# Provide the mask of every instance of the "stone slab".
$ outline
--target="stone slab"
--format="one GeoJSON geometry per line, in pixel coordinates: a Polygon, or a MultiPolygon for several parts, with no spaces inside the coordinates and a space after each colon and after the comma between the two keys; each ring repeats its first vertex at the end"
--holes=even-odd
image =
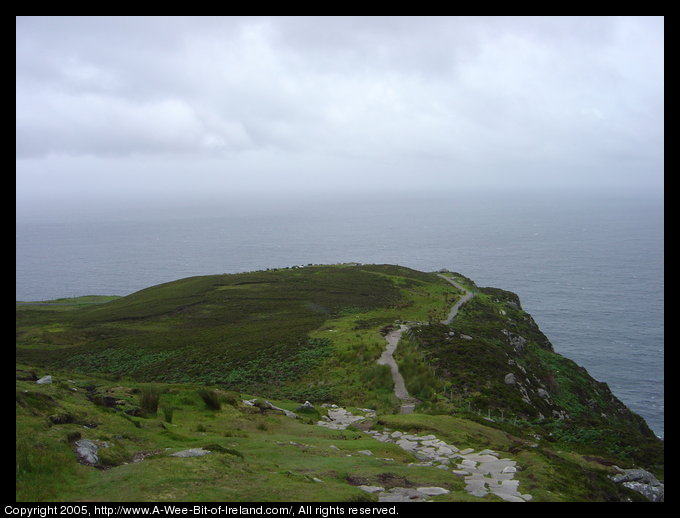
{"type": "Polygon", "coordinates": [[[417,490],[419,492],[429,496],[435,496],[449,493],[449,490],[439,487],[418,487],[417,490]]]}

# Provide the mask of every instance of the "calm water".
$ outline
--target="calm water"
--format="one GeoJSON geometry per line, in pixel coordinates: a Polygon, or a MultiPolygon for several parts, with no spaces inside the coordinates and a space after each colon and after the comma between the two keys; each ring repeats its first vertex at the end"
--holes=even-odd
{"type": "Polygon", "coordinates": [[[125,295],[152,285],[192,275],[239,272],[298,264],[351,262],[399,264],[426,271],[447,267],[473,278],[479,286],[493,286],[514,291],[559,352],[585,367],[594,378],[607,382],[616,395],[649,423],[658,436],[664,435],[664,326],[663,201],[662,197],[469,195],[436,196],[370,198],[254,204],[209,204],[198,207],[95,209],[87,211],[46,209],[18,212],[16,231],[16,300],[40,300],[89,294],[125,295]]]}

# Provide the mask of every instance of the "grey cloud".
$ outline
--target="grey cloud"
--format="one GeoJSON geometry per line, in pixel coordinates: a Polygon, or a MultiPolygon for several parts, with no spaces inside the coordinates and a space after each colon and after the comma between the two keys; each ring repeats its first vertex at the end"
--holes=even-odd
{"type": "Polygon", "coordinates": [[[17,188],[30,191],[29,170],[52,168],[57,179],[71,156],[73,167],[85,167],[76,157],[88,157],[88,167],[116,171],[115,160],[143,160],[145,170],[176,162],[167,177],[170,184],[184,184],[177,175],[199,172],[207,191],[223,188],[226,177],[233,185],[272,184],[331,186],[334,173],[360,178],[367,184],[378,185],[395,177],[407,184],[458,185],[464,182],[561,185],[662,182],[663,156],[663,18],[501,17],[228,17],[224,18],[18,17],[17,22],[17,188]]]}

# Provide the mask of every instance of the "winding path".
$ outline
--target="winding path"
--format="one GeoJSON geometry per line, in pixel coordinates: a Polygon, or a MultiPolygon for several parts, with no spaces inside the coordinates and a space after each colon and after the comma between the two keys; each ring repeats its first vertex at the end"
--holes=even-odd
{"type": "Polygon", "coordinates": [[[438,276],[447,281],[453,285],[460,290],[464,291],[464,295],[457,301],[451,309],[447,318],[440,322],[447,325],[450,324],[457,314],[458,311],[461,306],[472,298],[474,294],[458,283],[451,278],[441,274],[437,274],[438,276]]]}
{"type": "MultiPolygon", "coordinates": [[[[393,355],[395,351],[403,333],[410,328],[402,323],[399,328],[390,332],[386,336],[387,345],[381,356],[376,362],[381,365],[389,365],[394,383],[394,390],[395,396],[401,401],[400,414],[406,414],[413,413],[415,406],[419,401],[408,393],[402,376],[393,355]]],[[[464,292],[464,294],[452,307],[447,317],[440,322],[447,325],[452,322],[461,306],[472,298],[474,294],[452,279],[441,274],[436,274],[440,277],[464,292]]]]}
{"type": "Polygon", "coordinates": [[[402,325],[397,329],[392,331],[386,335],[387,345],[381,356],[376,362],[381,365],[389,365],[394,383],[394,392],[396,397],[402,401],[400,413],[405,414],[413,413],[415,406],[418,401],[415,397],[410,396],[405,386],[405,383],[393,355],[401,338],[402,333],[410,327],[402,325]]]}

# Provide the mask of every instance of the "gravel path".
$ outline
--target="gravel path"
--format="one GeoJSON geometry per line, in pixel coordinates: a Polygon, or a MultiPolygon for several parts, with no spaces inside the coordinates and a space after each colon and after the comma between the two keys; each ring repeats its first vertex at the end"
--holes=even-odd
{"type": "MultiPolygon", "coordinates": [[[[400,413],[405,414],[413,413],[416,404],[418,400],[410,395],[407,390],[402,375],[400,374],[398,366],[393,356],[402,335],[410,327],[402,324],[398,329],[392,331],[386,335],[387,346],[381,356],[376,362],[381,365],[389,365],[394,383],[394,391],[395,395],[402,403],[400,409],[400,413]]],[[[444,324],[448,325],[455,317],[461,306],[475,295],[452,279],[441,274],[436,274],[465,293],[454,305],[451,309],[447,318],[441,321],[444,324]]]]}
{"type": "Polygon", "coordinates": [[[394,383],[394,392],[396,397],[402,401],[400,413],[405,414],[412,413],[418,400],[410,396],[406,388],[404,380],[400,372],[397,364],[393,356],[403,332],[409,328],[405,325],[401,325],[398,329],[392,331],[386,335],[387,345],[385,350],[382,354],[377,363],[381,365],[389,365],[394,383]]]}
{"type": "Polygon", "coordinates": [[[445,276],[441,274],[436,274],[440,277],[453,285],[460,290],[464,291],[464,296],[455,303],[450,312],[447,318],[441,321],[442,323],[447,325],[450,324],[457,314],[458,311],[461,306],[472,298],[474,294],[455,281],[449,277],[445,276]]]}

